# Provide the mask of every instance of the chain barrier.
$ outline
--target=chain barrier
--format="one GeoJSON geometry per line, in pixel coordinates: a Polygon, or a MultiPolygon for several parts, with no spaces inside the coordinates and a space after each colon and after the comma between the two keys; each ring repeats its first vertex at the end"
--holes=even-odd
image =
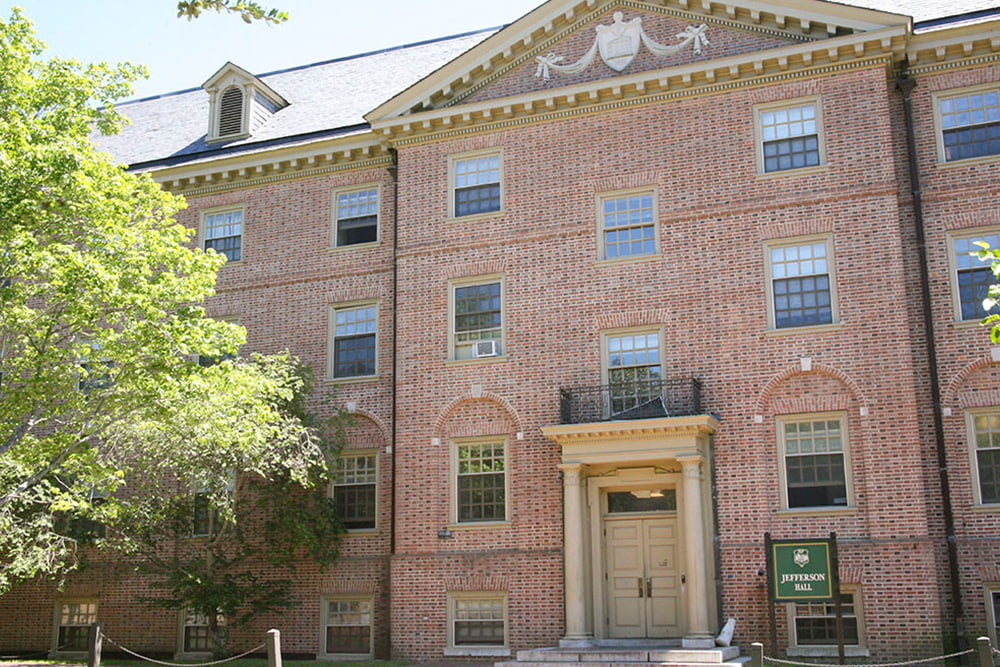
{"type": "Polygon", "coordinates": [[[141,660],[149,662],[166,667],[205,667],[222,664],[237,660],[259,651],[265,649],[266,645],[262,644],[243,653],[223,659],[209,662],[199,663],[177,663],[157,660],[140,654],[133,651],[114,641],[102,632],[101,638],[121,650],[141,660]]]}
{"type": "Polygon", "coordinates": [[[6,655],[0,655],[0,660],[7,661],[13,661],[22,660],[39,657],[47,657],[51,653],[47,650],[40,652],[18,656],[6,655]]]}
{"type": "MultiPolygon", "coordinates": [[[[938,662],[975,653],[975,649],[969,649],[960,652],[934,657],[894,663],[877,663],[859,664],[851,663],[851,667],[905,667],[909,665],[925,664],[938,662]]],[[[798,662],[774,658],[767,656],[763,656],[763,661],[777,665],[783,665],[791,667],[843,667],[837,664],[809,663],[798,662]]],[[[997,652],[995,648],[993,652],[997,652]]]]}

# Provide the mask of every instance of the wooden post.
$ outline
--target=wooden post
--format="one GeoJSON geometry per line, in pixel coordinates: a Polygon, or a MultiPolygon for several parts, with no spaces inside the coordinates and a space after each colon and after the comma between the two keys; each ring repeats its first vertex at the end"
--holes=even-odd
{"type": "Polygon", "coordinates": [[[751,667],[763,667],[764,645],[758,641],[751,644],[751,667]]]}
{"type": "Polygon", "coordinates": [[[993,653],[990,639],[987,637],[979,637],[976,641],[976,650],[978,658],[978,667],[994,667],[993,653]]]}
{"type": "Polygon", "coordinates": [[[100,667],[102,646],[102,622],[93,622],[88,629],[88,640],[87,644],[88,648],[87,663],[87,667],[100,667]]]}
{"type": "Polygon", "coordinates": [[[276,629],[271,629],[267,631],[266,644],[268,663],[268,667],[282,667],[282,662],[280,638],[280,631],[276,629]]]}

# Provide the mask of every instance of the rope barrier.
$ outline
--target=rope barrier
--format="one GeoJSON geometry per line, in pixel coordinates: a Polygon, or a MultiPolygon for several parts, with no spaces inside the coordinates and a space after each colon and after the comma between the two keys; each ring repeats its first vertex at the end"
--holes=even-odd
{"type": "MultiPolygon", "coordinates": [[[[925,664],[939,662],[946,660],[971,654],[975,652],[975,648],[963,651],[935,657],[894,663],[879,663],[859,664],[851,663],[851,667],[904,667],[910,665],[925,664]]],[[[793,667],[842,667],[841,665],[835,664],[813,663],[807,663],[785,660],[764,656],[763,661],[778,665],[783,665],[793,667]]]]}
{"type": "Polygon", "coordinates": [[[264,649],[266,645],[262,644],[243,653],[223,659],[209,662],[199,663],[177,663],[157,660],[140,654],[133,651],[114,641],[102,632],[101,638],[121,650],[141,660],[149,662],[166,667],[206,667],[214,665],[218,665],[237,660],[264,649]]]}

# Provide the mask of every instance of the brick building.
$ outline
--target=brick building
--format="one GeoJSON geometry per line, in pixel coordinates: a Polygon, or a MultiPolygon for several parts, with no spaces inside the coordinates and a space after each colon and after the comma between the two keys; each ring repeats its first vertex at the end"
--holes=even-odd
{"type": "MultiPolygon", "coordinates": [[[[729,617],[736,619],[735,644],[768,639],[764,538],[819,538],[837,533],[848,654],[878,661],[940,654],[955,636],[996,635],[1000,605],[1000,353],[978,322],[990,271],[968,255],[979,239],[1000,246],[1000,11],[988,0],[831,3],[817,0],[551,0],[507,27],[256,76],[230,63],[197,89],[122,105],[134,124],[104,148],[189,200],[180,220],[198,229],[199,243],[229,255],[209,315],[240,321],[258,351],[291,350],[312,365],[354,419],[335,494],[351,526],[336,568],[299,571],[297,609],[258,624],[282,628],[286,652],[324,657],[514,656],[519,650],[670,639],[701,647],[729,617]]],[[[28,584],[0,600],[0,652],[43,650],[94,617],[125,644],[148,651],[179,654],[196,620],[137,610],[130,601],[145,582],[130,570],[108,562],[56,590],[28,584]]],[[[776,604],[777,654],[834,656],[832,603],[776,604]]]]}

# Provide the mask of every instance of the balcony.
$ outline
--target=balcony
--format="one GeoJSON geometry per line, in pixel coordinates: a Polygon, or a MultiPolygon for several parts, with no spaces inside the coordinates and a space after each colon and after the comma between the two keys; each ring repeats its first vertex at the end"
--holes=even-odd
{"type": "Polygon", "coordinates": [[[560,388],[560,424],[581,424],[617,420],[628,420],[691,416],[703,414],[701,404],[701,381],[695,378],[639,380],[600,386],[560,388]]]}

